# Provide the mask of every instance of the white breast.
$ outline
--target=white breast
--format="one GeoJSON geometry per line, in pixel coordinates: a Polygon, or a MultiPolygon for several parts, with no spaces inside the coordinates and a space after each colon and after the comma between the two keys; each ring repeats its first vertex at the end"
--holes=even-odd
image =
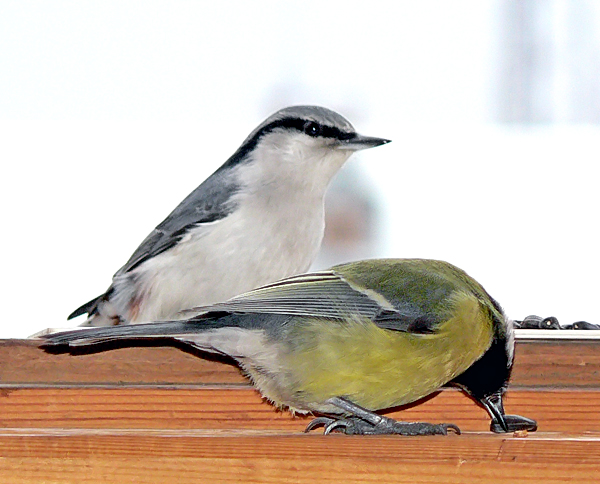
{"type": "Polygon", "coordinates": [[[239,209],[224,219],[192,230],[176,247],[147,261],[138,269],[140,286],[136,292],[143,295],[135,322],[171,319],[182,309],[215,303],[275,280],[306,271],[318,253],[324,230],[323,198],[319,200],[309,199],[293,201],[250,199],[241,204],[239,209]]]}
{"type": "Polygon", "coordinates": [[[277,136],[273,135],[267,150],[260,146],[254,151],[260,162],[242,164],[235,173],[243,188],[236,196],[237,207],[228,217],[210,224],[203,224],[189,232],[177,246],[147,261],[135,270],[138,281],[135,288],[138,307],[129,313],[131,322],[139,322],[180,318],[179,311],[226,300],[236,295],[276,280],[306,271],[318,253],[324,232],[324,214],[323,199],[330,180],[346,160],[350,153],[323,147],[319,148],[308,146],[300,139],[291,143],[289,135],[285,139],[285,148],[278,146],[277,136]]]}

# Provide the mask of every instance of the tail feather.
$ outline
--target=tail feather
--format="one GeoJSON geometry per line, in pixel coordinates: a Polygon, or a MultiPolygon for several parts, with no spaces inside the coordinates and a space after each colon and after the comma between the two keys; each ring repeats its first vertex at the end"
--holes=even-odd
{"type": "Polygon", "coordinates": [[[86,314],[91,314],[95,312],[99,302],[106,295],[102,295],[97,297],[89,301],[78,308],[70,314],[67,318],[67,320],[70,320],[81,315],[86,314]]]}
{"type": "Polygon", "coordinates": [[[215,320],[205,320],[200,322],[196,321],[192,322],[180,321],[141,324],[106,327],[98,327],[74,330],[45,335],[40,338],[44,341],[40,345],[44,348],[78,347],[105,343],[118,340],[132,340],[167,339],[188,334],[196,334],[222,326],[215,320]]]}
{"type": "Polygon", "coordinates": [[[265,354],[264,330],[249,329],[246,325],[235,324],[246,319],[220,313],[202,318],[185,321],[162,322],[106,327],[96,327],[73,330],[41,336],[40,347],[50,353],[89,353],[125,347],[153,345],[166,346],[178,346],[182,344],[187,347],[192,347],[203,352],[215,353],[236,359],[240,357],[251,357],[265,354]]]}

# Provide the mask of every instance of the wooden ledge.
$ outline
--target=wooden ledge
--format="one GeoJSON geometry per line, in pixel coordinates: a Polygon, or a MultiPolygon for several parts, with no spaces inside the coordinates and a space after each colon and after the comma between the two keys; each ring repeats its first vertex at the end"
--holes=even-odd
{"type": "MultiPolygon", "coordinates": [[[[213,385],[249,384],[232,361],[222,358],[207,359],[206,354],[183,351],[172,347],[150,347],[122,348],[106,352],[73,356],[68,354],[52,355],[39,348],[37,340],[0,340],[0,387],[14,385],[21,387],[29,385],[46,386],[135,385],[147,386],[166,385],[213,385]]],[[[515,363],[511,384],[515,387],[540,388],[600,388],[600,339],[589,339],[590,333],[600,333],[596,331],[558,331],[534,330],[547,335],[534,340],[518,338],[523,330],[519,330],[515,353],[515,363]],[[580,338],[572,339],[575,333],[580,333],[580,338]]]]}
{"type": "MultiPolygon", "coordinates": [[[[293,416],[288,411],[279,411],[263,400],[257,392],[250,388],[208,386],[203,388],[144,388],[136,387],[114,388],[5,388],[0,395],[0,428],[19,428],[154,429],[257,430],[303,432],[311,417],[293,416]]],[[[512,389],[508,394],[505,404],[507,413],[523,415],[538,421],[540,432],[589,432],[600,431],[600,390],[551,390],[539,391],[512,389]]],[[[390,417],[408,421],[450,422],[459,426],[463,431],[484,432],[489,430],[490,421],[486,412],[461,392],[449,389],[414,405],[385,413],[390,417]]]]}
{"type": "Polygon", "coordinates": [[[79,356],[46,354],[33,340],[0,340],[0,482],[29,484],[131,482],[181,483],[196,482],[226,483],[329,482],[360,483],[376,482],[441,483],[527,482],[531,483],[596,482],[600,471],[600,340],[591,338],[518,339],[513,380],[506,399],[506,411],[537,419],[540,431],[522,436],[491,434],[487,413],[458,390],[445,390],[414,405],[387,414],[397,419],[455,423],[465,432],[461,435],[410,438],[393,436],[321,436],[318,430],[308,435],[301,433],[309,420],[276,410],[255,392],[232,363],[206,360],[174,348],[140,347],[79,356]]]}
{"type": "Polygon", "coordinates": [[[290,482],[298,483],[333,482],[447,483],[532,482],[556,483],[571,482],[595,482],[600,464],[600,435],[580,436],[557,436],[540,434],[519,438],[486,434],[406,438],[362,436],[358,437],[285,434],[275,435],[244,434],[207,436],[200,435],[104,434],[85,433],[64,435],[36,434],[32,431],[28,435],[0,436],[0,451],[3,457],[0,472],[2,482],[18,482],[27,484],[77,482],[91,484],[111,482],[178,483],[267,483],[290,482]]]}

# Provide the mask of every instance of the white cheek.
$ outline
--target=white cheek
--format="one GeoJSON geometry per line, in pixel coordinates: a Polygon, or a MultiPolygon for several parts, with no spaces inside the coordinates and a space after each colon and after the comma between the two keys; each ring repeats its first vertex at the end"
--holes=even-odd
{"type": "Polygon", "coordinates": [[[300,133],[296,135],[273,133],[258,145],[253,156],[256,162],[240,167],[239,172],[240,179],[247,187],[260,187],[271,190],[283,189],[289,194],[295,189],[323,194],[332,179],[353,152],[336,149],[320,139],[312,139],[300,133]]]}
{"type": "Polygon", "coordinates": [[[515,334],[514,325],[514,321],[509,319],[505,316],[504,316],[506,323],[506,347],[508,358],[508,365],[509,369],[512,366],[514,358],[515,334]]]}

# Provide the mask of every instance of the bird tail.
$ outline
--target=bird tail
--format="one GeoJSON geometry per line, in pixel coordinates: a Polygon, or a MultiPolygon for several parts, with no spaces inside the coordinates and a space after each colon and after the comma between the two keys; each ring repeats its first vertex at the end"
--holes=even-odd
{"type": "Polygon", "coordinates": [[[88,314],[92,315],[93,313],[97,312],[97,308],[99,303],[105,295],[105,294],[97,297],[89,301],[78,308],[67,317],[67,321],[84,314],[88,314]]]}
{"type": "Polygon", "coordinates": [[[216,319],[206,319],[201,321],[178,321],[104,327],[84,328],[40,336],[42,340],[41,347],[46,349],[63,350],[67,351],[71,348],[101,344],[117,341],[129,342],[155,340],[184,339],[186,335],[197,335],[206,331],[225,326],[216,319]]]}

